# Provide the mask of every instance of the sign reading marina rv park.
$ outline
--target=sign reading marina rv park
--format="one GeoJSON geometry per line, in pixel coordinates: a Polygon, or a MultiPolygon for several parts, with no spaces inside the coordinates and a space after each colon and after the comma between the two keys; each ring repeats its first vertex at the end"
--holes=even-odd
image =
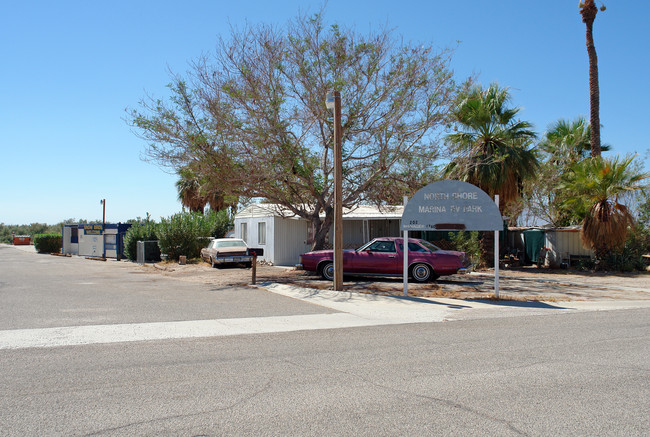
{"type": "Polygon", "coordinates": [[[471,184],[461,181],[443,180],[428,185],[417,192],[408,202],[404,210],[401,229],[409,231],[455,231],[459,230],[476,231],[498,231],[503,229],[503,221],[498,206],[483,190],[471,184]]]}
{"type": "Polygon", "coordinates": [[[79,226],[83,227],[84,233],[84,235],[102,235],[103,233],[103,225],[101,224],[85,224],[79,226]]]}

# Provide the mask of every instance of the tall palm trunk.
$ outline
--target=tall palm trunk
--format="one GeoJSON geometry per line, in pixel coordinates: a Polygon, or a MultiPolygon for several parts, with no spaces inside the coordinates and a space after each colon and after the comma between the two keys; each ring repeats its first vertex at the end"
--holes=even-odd
{"type": "Polygon", "coordinates": [[[586,41],[589,63],[589,78],[590,100],[591,149],[591,153],[592,157],[601,156],[600,125],[599,116],[599,87],[597,57],[593,37],[593,25],[598,9],[595,4],[595,0],[585,0],[580,10],[582,16],[582,20],[586,25],[586,41]]]}

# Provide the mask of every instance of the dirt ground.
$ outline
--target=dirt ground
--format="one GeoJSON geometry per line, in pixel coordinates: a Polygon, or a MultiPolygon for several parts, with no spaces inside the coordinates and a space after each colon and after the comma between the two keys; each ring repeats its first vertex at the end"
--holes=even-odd
{"type": "MultiPolygon", "coordinates": [[[[636,300],[650,300],[650,272],[630,274],[614,274],[587,272],[582,272],[575,270],[550,270],[533,268],[504,269],[500,271],[499,287],[501,299],[558,301],[577,300],[608,300],[613,299],[636,300]]],[[[469,299],[487,299],[494,298],[494,271],[486,271],[460,275],[445,276],[434,282],[425,284],[409,283],[409,295],[419,297],[439,297],[469,299]]],[[[252,281],[252,269],[234,267],[212,268],[209,264],[201,262],[182,265],[169,262],[137,267],[168,277],[217,286],[241,286],[250,285],[252,281]]],[[[294,286],[317,289],[332,289],[332,281],[325,281],[315,274],[292,268],[262,265],[258,265],[256,271],[256,283],[262,285],[269,282],[290,284],[294,286]]],[[[403,292],[403,278],[345,277],[344,291],[402,296],[403,292]]]]}
{"type": "MultiPolygon", "coordinates": [[[[580,300],[650,300],[650,272],[626,273],[584,272],[572,269],[557,270],[527,267],[500,269],[500,299],[557,301],[580,300]]],[[[170,262],[142,265],[121,260],[120,267],[128,270],[143,271],[181,280],[213,285],[217,287],[250,285],[252,280],[252,270],[238,267],[213,268],[205,262],[191,262],[186,265],[170,262]]],[[[434,282],[423,284],[409,283],[409,295],[417,297],[442,297],[466,299],[494,299],[494,271],[482,271],[469,274],[444,276],[434,282]]],[[[272,283],[282,283],[311,289],[332,289],[332,282],[323,280],[315,274],[287,267],[257,265],[257,284],[272,283]]],[[[402,278],[346,277],[344,283],[344,291],[402,296],[403,292],[402,278]]],[[[10,246],[34,254],[33,246],[10,246]]],[[[114,261],[105,264],[108,269],[116,265],[114,261]]]]}

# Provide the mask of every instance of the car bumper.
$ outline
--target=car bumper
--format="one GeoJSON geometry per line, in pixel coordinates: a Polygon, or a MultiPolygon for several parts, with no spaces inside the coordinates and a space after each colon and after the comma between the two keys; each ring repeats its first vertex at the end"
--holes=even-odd
{"type": "Polygon", "coordinates": [[[229,256],[227,257],[217,257],[214,261],[215,264],[242,263],[247,262],[252,262],[253,258],[252,256],[229,256]]]}

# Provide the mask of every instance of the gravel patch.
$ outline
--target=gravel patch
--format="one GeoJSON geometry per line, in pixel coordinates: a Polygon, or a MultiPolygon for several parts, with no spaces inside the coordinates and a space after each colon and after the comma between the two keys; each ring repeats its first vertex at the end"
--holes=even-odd
{"type": "MultiPolygon", "coordinates": [[[[630,274],[613,274],[529,268],[507,270],[500,270],[500,299],[521,300],[567,301],[576,300],[650,300],[650,273],[646,272],[630,274]]],[[[408,294],[415,297],[438,297],[468,299],[489,299],[494,297],[494,271],[483,271],[474,273],[445,276],[434,282],[423,284],[409,283],[408,294]]],[[[198,262],[184,265],[173,263],[161,263],[140,268],[172,278],[208,284],[219,287],[251,285],[252,281],[252,269],[233,267],[213,268],[206,263],[198,262]]],[[[325,281],[315,274],[288,267],[258,265],[256,272],[256,284],[273,283],[289,284],[300,287],[316,289],[332,289],[332,281],[325,281]]],[[[344,282],[344,290],[355,292],[398,296],[403,294],[403,285],[402,278],[379,277],[345,277],[344,282]]]]}

